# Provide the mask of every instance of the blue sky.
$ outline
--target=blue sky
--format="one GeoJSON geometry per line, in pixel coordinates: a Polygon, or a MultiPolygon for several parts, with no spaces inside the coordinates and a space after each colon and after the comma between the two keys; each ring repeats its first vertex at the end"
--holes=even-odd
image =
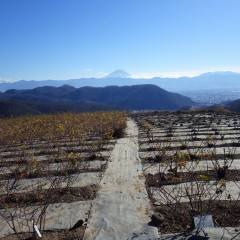
{"type": "Polygon", "coordinates": [[[85,77],[101,77],[117,69],[123,69],[137,77],[194,75],[209,71],[233,71],[240,72],[240,0],[234,0],[0,0],[0,80],[7,80],[32,79],[36,80],[45,79],[65,79],[85,77]]]}

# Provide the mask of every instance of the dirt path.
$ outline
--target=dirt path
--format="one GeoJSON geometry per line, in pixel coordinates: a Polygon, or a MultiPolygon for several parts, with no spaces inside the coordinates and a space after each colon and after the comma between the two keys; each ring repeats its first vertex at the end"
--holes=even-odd
{"type": "Polygon", "coordinates": [[[136,125],[132,120],[128,120],[127,129],[126,128],[127,137],[118,140],[110,158],[110,162],[101,182],[97,198],[94,201],[88,225],[84,239],[86,240],[97,239],[101,240],[116,239],[122,240],[139,239],[145,240],[146,239],[159,239],[158,233],[156,228],[148,226],[148,222],[150,222],[150,202],[145,188],[141,162],[140,161],[138,153],[138,129],[136,125]]]}

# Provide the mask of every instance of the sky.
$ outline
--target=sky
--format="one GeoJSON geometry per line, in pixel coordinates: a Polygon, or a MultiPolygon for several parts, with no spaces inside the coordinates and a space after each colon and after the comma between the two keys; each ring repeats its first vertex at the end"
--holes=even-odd
{"type": "Polygon", "coordinates": [[[75,79],[83,77],[102,77],[117,69],[122,69],[136,77],[172,76],[176,77],[183,76],[194,76],[205,72],[220,71],[231,71],[240,72],[240,0],[234,0],[0,0],[0,80],[5,81],[58,79],[75,79]]]}

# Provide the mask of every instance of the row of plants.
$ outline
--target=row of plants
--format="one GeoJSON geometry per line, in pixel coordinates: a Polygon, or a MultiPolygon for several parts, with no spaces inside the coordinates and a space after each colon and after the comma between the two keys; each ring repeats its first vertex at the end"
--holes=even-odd
{"type": "Polygon", "coordinates": [[[214,128],[224,136],[228,129],[229,122],[238,124],[238,115],[233,113],[224,115],[224,113],[209,112],[159,112],[161,113],[143,114],[137,114],[135,117],[140,129],[139,134],[140,150],[149,152],[150,157],[142,159],[144,165],[151,167],[154,170],[146,172],[146,183],[149,195],[152,200],[156,212],[160,215],[158,225],[160,232],[183,232],[188,230],[194,228],[193,217],[199,215],[213,215],[214,222],[215,226],[225,227],[230,226],[239,227],[240,217],[240,209],[239,211],[240,199],[240,167],[236,164],[239,158],[239,139],[240,133],[238,129],[235,129],[235,133],[227,138],[217,138],[214,133],[206,132],[204,138],[201,129],[208,127],[210,129],[214,128]],[[194,129],[194,135],[199,140],[193,144],[192,133],[189,129],[194,129]],[[169,131],[171,128],[171,135],[166,136],[165,132],[169,131]],[[181,121],[180,125],[177,121],[181,121]],[[215,124],[221,122],[221,124],[215,124]]]}
{"type": "Polygon", "coordinates": [[[126,115],[122,112],[98,112],[94,113],[85,113],[75,114],[71,113],[51,115],[28,116],[12,118],[0,118],[0,140],[1,146],[16,144],[29,143],[37,141],[53,141],[67,139],[72,141],[84,140],[90,137],[95,137],[105,139],[109,139],[115,136],[121,135],[126,123],[126,115]]]}
{"type": "Polygon", "coordinates": [[[14,118],[0,119],[0,166],[2,171],[0,178],[0,199],[1,203],[0,210],[0,220],[5,222],[6,226],[10,227],[19,239],[25,239],[25,235],[19,233],[28,231],[31,237],[33,230],[32,220],[37,225],[40,231],[44,234],[45,222],[48,206],[53,203],[60,202],[69,202],[83,200],[88,200],[94,198],[97,190],[97,186],[86,186],[86,188],[77,188],[73,187],[78,178],[79,173],[91,171],[105,171],[101,168],[88,170],[88,162],[97,159],[105,159],[101,158],[101,153],[102,149],[107,149],[109,142],[124,135],[124,130],[126,126],[126,114],[123,112],[104,112],[73,114],[43,115],[41,116],[26,116],[14,118]]]}

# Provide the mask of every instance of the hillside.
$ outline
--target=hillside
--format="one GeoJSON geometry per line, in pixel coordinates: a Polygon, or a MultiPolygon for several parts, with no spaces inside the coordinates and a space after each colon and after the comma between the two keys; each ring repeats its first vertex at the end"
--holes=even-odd
{"type": "Polygon", "coordinates": [[[100,111],[113,110],[111,107],[101,104],[82,103],[78,103],[60,102],[62,101],[56,102],[41,103],[29,102],[16,101],[8,100],[0,100],[0,117],[12,117],[24,115],[34,115],[62,113],[72,112],[71,113],[87,112],[100,111]]]}
{"type": "Polygon", "coordinates": [[[76,88],[70,86],[54,87],[46,86],[28,90],[10,90],[0,94],[1,106],[1,113],[8,105],[7,109],[13,109],[5,114],[8,115],[15,112],[16,108],[18,113],[22,108],[24,113],[30,111],[31,113],[38,112],[65,112],[70,111],[77,112],[82,110],[93,109],[97,110],[110,109],[139,110],[175,110],[180,108],[194,105],[194,102],[189,98],[176,93],[172,93],[153,85],[138,85],[134,86],[128,86],[122,87],[112,86],[101,88],[88,87],[76,88]]]}
{"type": "Polygon", "coordinates": [[[239,112],[240,112],[240,99],[236,99],[238,100],[231,101],[225,104],[225,107],[230,110],[232,111],[239,112]]]}
{"type": "Polygon", "coordinates": [[[119,87],[113,86],[102,88],[98,88],[86,87],[80,88],[73,92],[68,94],[67,98],[76,101],[82,101],[99,102],[119,108],[123,109],[132,110],[175,110],[182,107],[189,106],[195,104],[188,98],[175,93],[171,93],[153,85],[137,85],[135,86],[129,86],[119,87]]]}

